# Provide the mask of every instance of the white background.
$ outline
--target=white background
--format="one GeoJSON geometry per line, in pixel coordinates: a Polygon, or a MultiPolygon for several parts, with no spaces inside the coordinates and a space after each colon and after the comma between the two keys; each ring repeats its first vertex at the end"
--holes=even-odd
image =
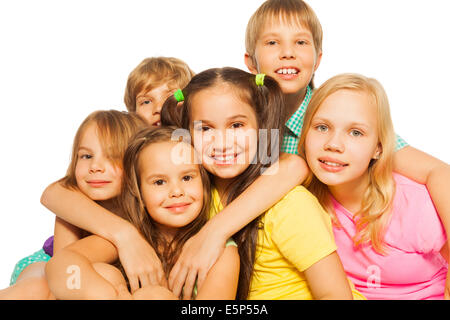
{"type": "MultiPolygon", "coordinates": [[[[79,124],[91,112],[98,109],[124,109],[123,96],[128,73],[143,59],[150,56],[174,56],[186,61],[196,73],[211,67],[233,66],[244,69],[244,33],[248,19],[262,2],[258,0],[164,1],[84,1],[17,0],[0,2],[0,105],[1,109],[0,144],[0,201],[1,205],[0,240],[0,288],[7,287],[14,264],[21,258],[41,248],[43,242],[53,231],[54,215],[40,205],[39,197],[46,186],[64,175],[69,162],[72,139],[79,124]]],[[[388,92],[396,131],[412,145],[446,162],[450,163],[449,132],[449,99],[450,49],[448,42],[450,23],[448,16],[450,5],[448,1],[382,0],[308,0],[323,25],[324,35],[322,63],[316,75],[316,86],[337,73],[356,72],[379,79],[388,92]]]]}

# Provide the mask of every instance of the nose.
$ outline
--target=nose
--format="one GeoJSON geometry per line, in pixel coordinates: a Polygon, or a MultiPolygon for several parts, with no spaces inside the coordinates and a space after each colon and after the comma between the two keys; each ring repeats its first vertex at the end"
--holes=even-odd
{"type": "Polygon", "coordinates": [[[293,49],[292,45],[288,44],[284,44],[281,46],[280,55],[280,59],[285,60],[289,60],[294,59],[296,58],[294,49],[293,49]]]}
{"type": "Polygon", "coordinates": [[[89,168],[89,173],[93,174],[94,173],[101,172],[101,173],[105,171],[104,160],[99,157],[94,157],[91,162],[89,168]]]}
{"type": "Polygon", "coordinates": [[[162,99],[156,102],[158,103],[155,103],[155,106],[153,111],[153,115],[155,115],[160,114],[162,107],[165,101],[166,100],[162,99]]]}
{"type": "Polygon", "coordinates": [[[327,151],[336,152],[342,153],[345,149],[344,144],[341,137],[339,133],[338,134],[337,132],[330,135],[328,140],[326,141],[324,145],[324,149],[327,151]]]}
{"type": "Polygon", "coordinates": [[[234,130],[231,130],[227,129],[222,131],[216,130],[216,131],[213,138],[213,147],[214,151],[224,153],[230,150],[234,150],[235,135],[234,130]]]}
{"type": "Polygon", "coordinates": [[[178,198],[184,196],[185,193],[183,187],[181,186],[181,182],[177,182],[175,183],[171,183],[171,189],[170,187],[169,197],[172,198],[178,198]]]}

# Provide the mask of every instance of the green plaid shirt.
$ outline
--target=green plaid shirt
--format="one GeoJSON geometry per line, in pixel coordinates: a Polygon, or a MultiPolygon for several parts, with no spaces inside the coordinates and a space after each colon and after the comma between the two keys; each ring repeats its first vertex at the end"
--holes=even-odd
{"type": "MultiPolygon", "coordinates": [[[[301,105],[296,111],[289,119],[286,123],[286,128],[283,139],[283,143],[281,148],[281,152],[286,153],[294,154],[298,154],[298,145],[303,125],[304,117],[307,107],[308,106],[312,96],[312,91],[308,85],[306,94],[304,99],[301,105]]],[[[396,135],[396,151],[397,151],[408,145],[406,141],[401,138],[400,136],[396,135]]]]}

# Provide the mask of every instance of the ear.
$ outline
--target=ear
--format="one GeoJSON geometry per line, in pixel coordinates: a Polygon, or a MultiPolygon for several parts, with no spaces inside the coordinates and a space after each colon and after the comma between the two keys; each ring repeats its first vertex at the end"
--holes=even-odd
{"type": "Polygon", "coordinates": [[[314,73],[317,70],[320,64],[322,57],[322,51],[320,51],[317,56],[315,65],[314,69],[314,73]]]}
{"type": "Polygon", "coordinates": [[[244,56],[244,61],[249,71],[254,74],[259,74],[257,66],[253,58],[246,52],[244,56]]]}
{"type": "Polygon", "coordinates": [[[382,153],[382,146],[379,142],[378,145],[376,149],[372,158],[373,159],[378,160],[380,157],[382,153]]]}

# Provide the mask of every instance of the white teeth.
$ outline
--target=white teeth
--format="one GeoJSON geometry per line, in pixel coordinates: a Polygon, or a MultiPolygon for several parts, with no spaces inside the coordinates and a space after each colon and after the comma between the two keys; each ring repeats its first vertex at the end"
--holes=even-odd
{"type": "Polygon", "coordinates": [[[233,159],[234,159],[235,156],[233,155],[230,155],[226,156],[216,156],[213,158],[219,161],[229,161],[233,159]]]}
{"type": "Polygon", "coordinates": [[[291,68],[285,68],[281,69],[278,69],[277,72],[279,74],[296,74],[299,72],[295,69],[291,68]]]}
{"type": "Polygon", "coordinates": [[[344,165],[332,162],[324,161],[320,161],[327,165],[335,167],[345,166],[344,165]]]}

